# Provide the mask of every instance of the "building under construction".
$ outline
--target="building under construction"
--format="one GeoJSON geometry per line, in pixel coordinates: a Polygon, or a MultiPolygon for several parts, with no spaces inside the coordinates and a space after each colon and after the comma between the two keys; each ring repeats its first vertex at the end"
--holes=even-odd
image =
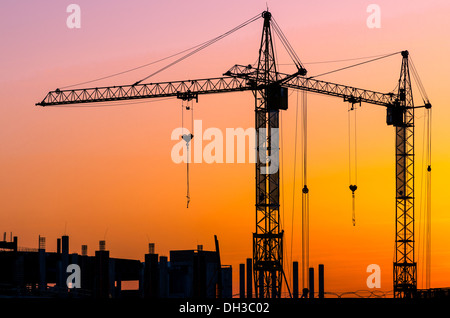
{"type": "MultiPolygon", "coordinates": [[[[252,280],[253,273],[252,258],[247,258],[245,263],[241,263],[238,270],[239,282],[238,293],[233,294],[232,277],[232,266],[222,265],[217,237],[215,237],[216,251],[204,251],[202,245],[198,245],[197,249],[169,251],[170,258],[156,254],[154,244],[150,242],[148,253],[143,256],[145,261],[110,257],[110,251],[106,249],[106,242],[102,240],[93,255],[88,255],[87,245],[82,245],[80,254],[69,252],[69,236],[65,235],[57,239],[57,251],[51,252],[46,250],[46,241],[44,237],[39,237],[39,248],[27,248],[19,247],[17,235],[6,241],[6,234],[0,243],[0,298],[39,298],[120,299],[229,299],[234,298],[251,299],[263,294],[255,289],[252,280]],[[79,277],[74,277],[74,266],[79,272],[79,277]]],[[[293,262],[293,281],[287,285],[288,292],[282,298],[296,300],[331,300],[339,295],[325,292],[324,265],[319,263],[317,277],[318,290],[314,290],[315,282],[314,268],[308,268],[308,288],[299,289],[299,262],[293,262]]],[[[450,295],[450,288],[417,290],[413,299],[448,299],[450,295]]]]}
{"type": "Polygon", "coordinates": [[[83,245],[81,255],[69,252],[69,235],[57,239],[57,249],[54,253],[45,250],[45,238],[39,236],[39,249],[19,248],[17,235],[8,241],[4,238],[0,243],[0,297],[71,297],[105,299],[116,298],[232,298],[232,271],[231,266],[221,266],[219,251],[205,251],[200,244],[195,250],[170,251],[170,262],[167,256],[160,256],[154,252],[154,244],[149,244],[149,251],[145,256],[144,262],[138,260],[115,258],[110,257],[110,252],[106,248],[105,241],[100,241],[99,247],[93,256],[87,254],[87,245],[83,245]],[[72,276],[74,265],[79,271],[79,281],[72,276]],[[135,286],[134,290],[122,287],[126,284],[135,286]]]}

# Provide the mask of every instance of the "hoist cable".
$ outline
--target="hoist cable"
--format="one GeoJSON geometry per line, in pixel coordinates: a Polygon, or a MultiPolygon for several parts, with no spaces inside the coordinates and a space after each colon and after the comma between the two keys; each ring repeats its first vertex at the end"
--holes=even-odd
{"type": "Polygon", "coordinates": [[[189,143],[187,143],[187,154],[188,158],[186,167],[187,177],[187,191],[186,195],[187,201],[187,206],[185,207],[189,208],[190,198],[189,180],[189,143]]]}
{"type": "Polygon", "coordinates": [[[302,194],[302,265],[303,287],[307,289],[309,280],[308,278],[309,260],[309,190],[307,184],[307,92],[302,90],[302,101],[301,105],[302,109],[302,163],[303,167],[302,172],[302,181],[303,185],[302,194]]]}
{"type": "MultiPolygon", "coordinates": [[[[422,171],[421,200],[419,221],[422,222],[419,233],[419,247],[421,266],[422,286],[425,288],[430,288],[431,270],[431,108],[426,107],[424,116],[423,147],[422,151],[423,155],[422,162],[422,171]]],[[[412,59],[411,55],[409,55],[409,59],[411,72],[425,106],[429,105],[429,99],[421,79],[412,59]]]]}
{"type": "Polygon", "coordinates": [[[421,186],[420,199],[421,201],[419,213],[419,222],[421,223],[419,229],[419,256],[421,271],[422,284],[423,288],[429,288],[431,272],[431,109],[425,109],[423,133],[422,155],[422,165],[421,169],[422,173],[421,178],[421,186]]]}
{"type": "Polygon", "coordinates": [[[419,232],[418,236],[419,244],[419,265],[421,268],[422,288],[424,288],[425,281],[424,276],[426,265],[425,261],[426,243],[426,182],[424,181],[426,177],[425,170],[426,172],[425,163],[427,161],[426,157],[425,146],[427,142],[426,137],[426,127],[427,123],[426,112],[425,110],[423,132],[422,155],[421,179],[420,194],[420,201],[421,203],[419,207],[419,232]]]}
{"type": "Polygon", "coordinates": [[[291,259],[292,259],[293,252],[293,248],[294,226],[295,205],[296,189],[296,172],[297,160],[298,128],[298,104],[299,100],[298,95],[298,89],[297,91],[296,106],[295,119],[295,123],[294,144],[294,150],[293,171],[293,190],[292,195],[293,193],[292,204],[292,212],[291,231],[292,235],[291,236],[291,251],[290,249],[291,259]]]}
{"type": "MultiPolygon", "coordinates": [[[[282,117],[283,112],[280,112],[280,127],[279,131],[280,133],[279,138],[280,136],[280,164],[279,168],[280,174],[280,186],[281,198],[280,211],[282,216],[281,227],[281,228],[285,228],[285,210],[284,205],[285,207],[284,184],[284,155],[283,151],[284,149],[284,145],[283,138],[284,140],[283,127],[284,127],[283,120],[283,115],[282,117]]],[[[287,249],[283,249],[284,257],[287,256],[287,249]]],[[[291,277],[289,272],[290,268],[289,266],[288,268],[288,276],[291,277]]]]}
{"type": "Polygon", "coordinates": [[[431,270],[431,122],[432,118],[431,113],[431,109],[426,109],[427,115],[427,154],[427,169],[426,192],[426,225],[427,223],[426,232],[426,288],[430,288],[431,270]]]}
{"type": "Polygon", "coordinates": [[[191,160],[190,149],[189,143],[192,141],[193,136],[192,132],[194,128],[193,111],[193,106],[189,106],[189,101],[186,101],[186,105],[184,105],[184,101],[182,101],[182,132],[183,134],[185,130],[184,129],[184,110],[191,110],[191,130],[186,130],[190,133],[188,134],[184,134],[182,135],[182,139],[186,142],[186,157],[187,155],[186,162],[186,190],[187,208],[189,207],[190,199],[191,199],[190,194],[190,172],[189,168],[191,160]]]}
{"type": "Polygon", "coordinates": [[[349,187],[352,192],[352,223],[354,227],[356,224],[356,202],[355,192],[357,189],[357,128],[356,124],[357,122],[356,109],[353,104],[348,110],[348,137],[349,155],[348,153],[349,159],[349,187]],[[351,112],[353,112],[353,124],[352,119],[351,112]],[[354,138],[352,139],[352,133],[354,138]],[[352,140],[353,142],[353,148],[352,145],[352,140]]]}

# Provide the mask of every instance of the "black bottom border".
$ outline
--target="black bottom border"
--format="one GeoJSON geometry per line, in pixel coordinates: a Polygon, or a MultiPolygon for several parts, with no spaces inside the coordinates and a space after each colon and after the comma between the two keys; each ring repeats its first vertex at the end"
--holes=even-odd
{"type": "Polygon", "coordinates": [[[248,315],[266,317],[299,317],[305,315],[317,317],[342,314],[361,317],[379,315],[384,316],[399,313],[417,315],[423,308],[429,316],[431,310],[440,310],[445,307],[447,313],[450,305],[450,299],[398,299],[384,298],[306,299],[225,299],[221,300],[199,299],[158,299],[154,300],[140,299],[80,299],[74,298],[70,299],[14,298],[0,298],[0,306],[12,314],[19,314],[24,312],[37,314],[41,312],[50,317],[63,317],[74,314],[81,316],[86,315],[111,315],[111,317],[117,317],[134,315],[139,313],[141,317],[165,317],[169,318],[188,315],[198,317],[228,317],[248,315]]]}

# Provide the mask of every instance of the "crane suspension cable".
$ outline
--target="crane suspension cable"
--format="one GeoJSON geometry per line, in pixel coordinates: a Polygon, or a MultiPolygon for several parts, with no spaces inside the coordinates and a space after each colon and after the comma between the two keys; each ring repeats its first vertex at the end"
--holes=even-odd
{"type": "Polygon", "coordinates": [[[384,56],[387,54],[380,54],[378,55],[366,56],[362,57],[358,57],[343,59],[334,60],[318,61],[305,62],[303,63],[307,65],[318,64],[322,64],[335,63],[352,61],[359,60],[367,59],[371,59],[384,56]]]}
{"type": "Polygon", "coordinates": [[[389,54],[383,56],[366,61],[358,63],[344,67],[334,70],[323,73],[309,77],[310,79],[325,75],[348,69],[351,68],[365,64],[379,60],[395,55],[400,53],[402,52],[397,52],[389,54]]]}
{"type": "Polygon", "coordinates": [[[428,103],[429,101],[428,96],[420,78],[420,77],[416,68],[410,55],[409,58],[409,59],[411,67],[411,71],[415,81],[417,85],[423,101],[425,102],[423,103],[428,103]]]}
{"type": "MultiPolygon", "coordinates": [[[[333,60],[315,61],[309,61],[303,62],[304,65],[323,64],[337,63],[344,62],[370,59],[378,57],[382,57],[388,54],[379,54],[377,55],[367,56],[357,57],[342,59],[333,60]]],[[[295,63],[280,63],[277,65],[295,65],[295,63]]]]}
{"type": "Polygon", "coordinates": [[[149,78],[165,70],[178,63],[200,51],[211,45],[216,42],[224,38],[240,29],[253,22],[259,19],[262,16],[258,14],[234,28],[210,40],[205,42],[197,47],[192,51],[186,54],[174,61],[147,76],[135,83],[136,85],[149,78]]]}
{"type": "Polygon", "coordinates": [[[286,37],[282,31],[278,24],[274,18],[272,18],[273,22],[273,27],[275,31],[286,50],[289,55],[298,68],[302,68],[303,67],[301,62],[298,56],[286,37]]]}
{"type": "Polygon", "coordinates": [[[90,80],[77,83],[61,87],[59,89],[64,89],[76,86],[87,84],[121,75],[144,68],[172,58],[187,52],[190,52],[173,62],[168,65],[135,83],[137,84],[150,77],[157,74],[181,61],[214,43],[223,38],[243,27],[255,21],[261,17],[260,13],[244,22],[238,26],[219,36],[186,49],[174,54],[165,57],[151,62],[147,63],[125,70],[101,77],[90,80]]]}
{"type": "Polygon", "coordinates": [[[207,41],[202,43],[174,54],[142,65],[126,70],[115,73],[94,79],[82,82],[75,84],[68,85],[63,87],[60,87],[60,89],[64,89],[72,87],[86,84],[91,83],[105,79],[111,78],[117,76],[131,72],[158,63],[179,55],[186,52],[190,51],[198,47],[203,45],[209,41],[207,41]]]}

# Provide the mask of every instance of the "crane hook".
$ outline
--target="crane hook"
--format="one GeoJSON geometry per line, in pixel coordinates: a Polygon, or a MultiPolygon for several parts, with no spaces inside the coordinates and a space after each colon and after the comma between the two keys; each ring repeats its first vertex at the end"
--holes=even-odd
{"type": "Polygon", "coordinates": [[[191,134],[184,134],[183,133],[182,138],[186,143],[188,147],[188,145],[189,143],[194,136],[191,134]]]}

